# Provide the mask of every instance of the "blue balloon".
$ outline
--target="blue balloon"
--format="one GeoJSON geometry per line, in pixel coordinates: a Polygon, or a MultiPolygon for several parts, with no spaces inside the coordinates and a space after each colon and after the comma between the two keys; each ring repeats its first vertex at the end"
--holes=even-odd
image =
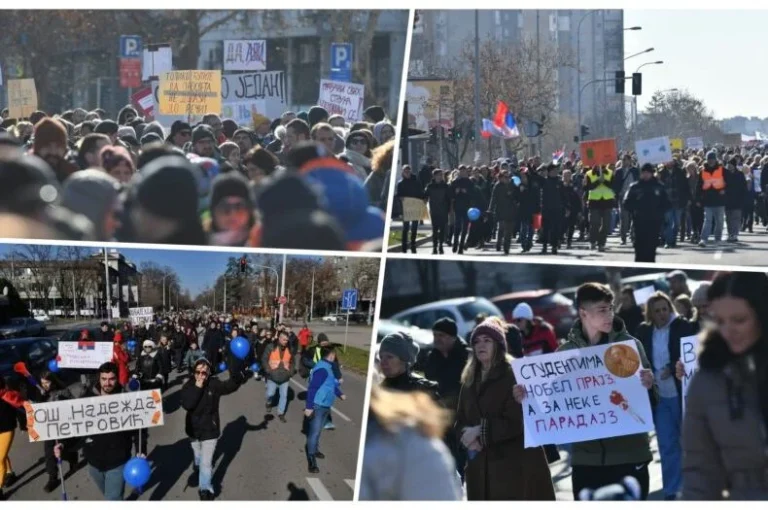
{"type": "Polygon", "coordinates": [[[512,177],[512,180],[515,186],[520,186],[521,184],[521,180],[519,176],[516,175],[512,177]]]}
{"type": "Polygon", "coordinates": [[[140,488],[147,484],[151,475],[151,469],[148,461],[144,458],[134,457],[126,463],[123,472],[125,482],[136,488],[140,488]]]}
{"type": "Polygon", "coordinates": [[[140,383],[138,379],[133,378],[129,380],[128,386],[129,390],[134,391],[138,391],[140,388],[140,383]]]}
{"type": "Polygon", "coordinates": [[[467,213],[469,221],[476,221],[481,217],[481,213],[479,209],[475,208],[470,208],[467,213]]]}
{"type": "Polygon", "coordinates": [[[246,358],[250,351],[250,345],[246,339],[240,336],[238,336],[230,342],[230,349],[233,355],[237,358],[241,360],[246,358]]]}
{"type": "Polygon", "coordinates": [[[132,351],[135,350],[136,346],[136,342],[131,340],[129,340],[126,345],[127,345],[127,348],[132,351]]]}
{"type": "Polygon", "coordinates": [[[254,372],[259,372],[260,368],[260,366],[258,363],[254,363],[250,366],[250,370],[254,372]]]}
{"type": "Polygon", "coordinates": [[[54,373],[55,373],[59,372],[59,368],[58,363],[56,359],[51,359],[48,363],[48,370],[54,373]]]}
{"type": "Polygon", "coordinates": [[[222,372],[226,371],[227,369],[227,365],[225,362],[221,362],[218,366],[219,371],[222,372]]]}

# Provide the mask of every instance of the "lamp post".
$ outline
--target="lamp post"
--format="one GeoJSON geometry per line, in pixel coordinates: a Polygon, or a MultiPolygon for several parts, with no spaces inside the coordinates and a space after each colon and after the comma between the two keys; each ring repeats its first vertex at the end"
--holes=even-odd
{"type": "MultiPolygon", "coordinates": [[[[637,107],[637,96],[633,96],[633,128],[635,128],[637,123],[638,114],[637,107]]],[[[664,61],[660,60],[658,61],[647,62],[641,65],[636,69],[635,73],[637,73],[644,67],[650,65],[660,65],[664,64],[664,61]]],[[[645,51],[653,50],[653,48],[645,51]]]]}
{"type": "Polygon", "coordinates": [[[581,124],[582,120],[581,101],[582,86],[581,85],[581,70],[580,31],[583,21],[590,15],[595,13],[599,9],[593,9],[588,11],[582,16],[577,25],[576,37],[577,39],[577,90],[579,91],[578,98],[578,103],[577,107],[578,111],[577,118],[578,116],[578,132],[579,140],[581,143],[581,124]]]}
{"type": "Polygon", "coordinates": [[[648,53],[652,52],[656,49],[652,47],[637,53],[624,57],[624,61],[628,60],[635,57],[648,53]]]}

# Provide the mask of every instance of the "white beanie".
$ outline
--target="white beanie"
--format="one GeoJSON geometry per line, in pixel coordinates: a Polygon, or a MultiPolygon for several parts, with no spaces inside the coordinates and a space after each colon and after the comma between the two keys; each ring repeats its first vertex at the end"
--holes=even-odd
{"type": "Polygon", "coordinates": [[[530,305],[524,302],[519,304],[513,309],[512,320],[521,319],[526,319],[533,322],[534,316],[533,311],[530,305]]]}
{"type": "Polygon", "coordinates": [[[150,346],[154,349],[156,347],[155,343],[151,340],[148,339],[143,342],[142,347],[145,347],[150,346]]]}

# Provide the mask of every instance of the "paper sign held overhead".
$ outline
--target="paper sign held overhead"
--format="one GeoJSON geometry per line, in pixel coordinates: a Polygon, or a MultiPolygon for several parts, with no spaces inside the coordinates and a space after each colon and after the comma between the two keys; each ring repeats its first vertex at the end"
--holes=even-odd
{"type": "Polygon", "coordinates": [[[224,40],[224,71],[264,71],[267,67],[267,45],[265,40],[224,40]]]}
{"type": "Polygon", "coordinates": [[[131,323],[135,325],[143,322],[147,324],[152,322],[153,316],[153,307],[141,307],[139,308],[129,308],[129,314],[131,323]]]}
{"type": "Polygon", "coordinates": [[[564,444],[650,432],[655,429],[648,391],[642,385],[639,375],[641,360],[634,340],[512,360],[512,367],[518,384],[525,386],[528,394],[522,405],[524,420],[524,442],[526,448],[548,444],[564,444]]]}
{"type": "Polygon", "coordinates": [[[704,142],[702,137],[691,137],[686,139],[686,145],[688,149],[699,150],[704,150],[704,142]]]}
{"type": "Polygon", "coordinates": [[[683,410],[685,410],[685,404],[690,383],[693,376],[698,369],[698,358],[699,338],[697,334],[693,336],[684,337],[680,339],[681,347],[680,354],[684,369],[684,376],[682,380],[683,404],[683,410]]]}
{"type": "Polygon", "coordinates": [[[34,79],[8,80],[7,86],[8,88],[8,100],[9,118],[18,119],[27,118],[38,108],[37,93],[34,79]]]}
{"type": "Polygon", "coordinates": [[[651,285],[633,291],[635,301],[638,306],[641,306],[647,303],[651,296],[656,292],[655,287],[651,285]]]}
{"type": "Polygon", "coordinates": [[[103,363],[112,361],[113,355],[113,344],[109,342],[79,341],[62,341],[58,343],[58,364],[60,368],[67,369],[98,369],[103,363]]]}
{"type": "Polygon", "coordinates": [[[320,85],[318,105],[326,109],[330,115],[339,114],[348,122],[357,122],[362,120],[364,107],[364,86],[360,84],[348,83],[322,79],[320,85]]]}
{"type": "Polygon", "coordinates": [[[208,70],[202,71],[172,71],[161,76],[158,89],[159,101],[159,112],[164,115],[196,115],[201,116],[210,113],[220,114],[222,108],[221,87],[221,71],[212,71],[208,70]]]}
{"type": "Polygon", "coordinates": [[[670,145],[672,150],[675,151],[679,151],[683,150],[684,144],[684,143],[683,139],[679,138],[673,138],[671,139],[670,140],[670,145]]]}
{"type": "Polygon", "coordinates": [[[138,107],[143,115],[148,116],[153,115],[155,110],[155,100],[150,87],[146,87],[138,91],[131,96],[132,103],[138,107]]]}
{"type": "Polygon", "coordinates": [[[602,165],[615,164],[618,158],[615,139],[603,139],[581,142],[580,147],[580,155],[584,165],[588,167],[593,167],[602,165]]]}
{"type": "Polygon", "coordinates": [[[641,166],[647,163],[655,165],[667,163],[672,161],[672,153],[670,141],[668,137],[659,137],[651,139],[636,141],[635,146],[638,162],[641,166]]]}
{"type": "Polygon", "coordinates": [[[150,49],[146,47],[143,51],[142,81],[147,81],[154,77],[159,77],[163,74],[173,70],[172,59],[172,50],[170,46],[158,46],[150,49]]]}

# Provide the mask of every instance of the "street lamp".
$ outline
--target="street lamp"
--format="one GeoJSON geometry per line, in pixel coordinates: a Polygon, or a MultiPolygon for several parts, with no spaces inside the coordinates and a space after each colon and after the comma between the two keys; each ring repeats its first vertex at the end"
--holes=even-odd
{"type": "Polygon", "coordinates": [[[635,57],[644,54],[652,52],[656,49],[652,47],[643,51],[624,57],[624,61],[635,57]]]}
{"type": "Polygon", "coordinates": [[[677,88],[670,88],[672,89],[667,89],[659,91],[661,93],[675,93],[679,92],[679,89],[677,88]]]}
{"type": "Polygon", "coordinates": [[[640,26],[636,26],[632,27],[622,29],[625,31],[633,31],[642,30],[642,27],[640,26]]]}
{"type": "MultiPolygon", "coordinates": [[[[637,108],[637,96],[633,96],[633,107],[634,111],[633,120],[633,127],[636,127],[638,113],[637,108]]],[[[661,60],[657,61],[647,62],[637,67],[635,72],[637,73],[644,67],[650,65],[659,65],[664,64],[664,61],[661,60]]],[[[653,48],[648,49],[653,51],[653,48]]],[[[648,52],[648,50],[645,51],[648,52]]]]}
{"type": "Polygon", "coordinates": [[[582,88],[581,85],[581,69],[580,60],[581,56],[580,47],[580,31],[582,23],[588,16],[598,11],[598,9],[593,9],[588,11],[582,16],[577,25],[576,37],[577,39],[577,90],[579,91],[578,100],[578,121],[579,125],[578,127],[579,141],[581,141],[581,92],[582,88]]]}
{"type": "Polygon", "coordinates": [[[661,61],[647,62],[641,65],[636,69],[636,73],[640,71],[640,69],[646,66],[651,65],[659,65],[664,64],[664,61],[663,61],[659,60],[661,61]]]}

